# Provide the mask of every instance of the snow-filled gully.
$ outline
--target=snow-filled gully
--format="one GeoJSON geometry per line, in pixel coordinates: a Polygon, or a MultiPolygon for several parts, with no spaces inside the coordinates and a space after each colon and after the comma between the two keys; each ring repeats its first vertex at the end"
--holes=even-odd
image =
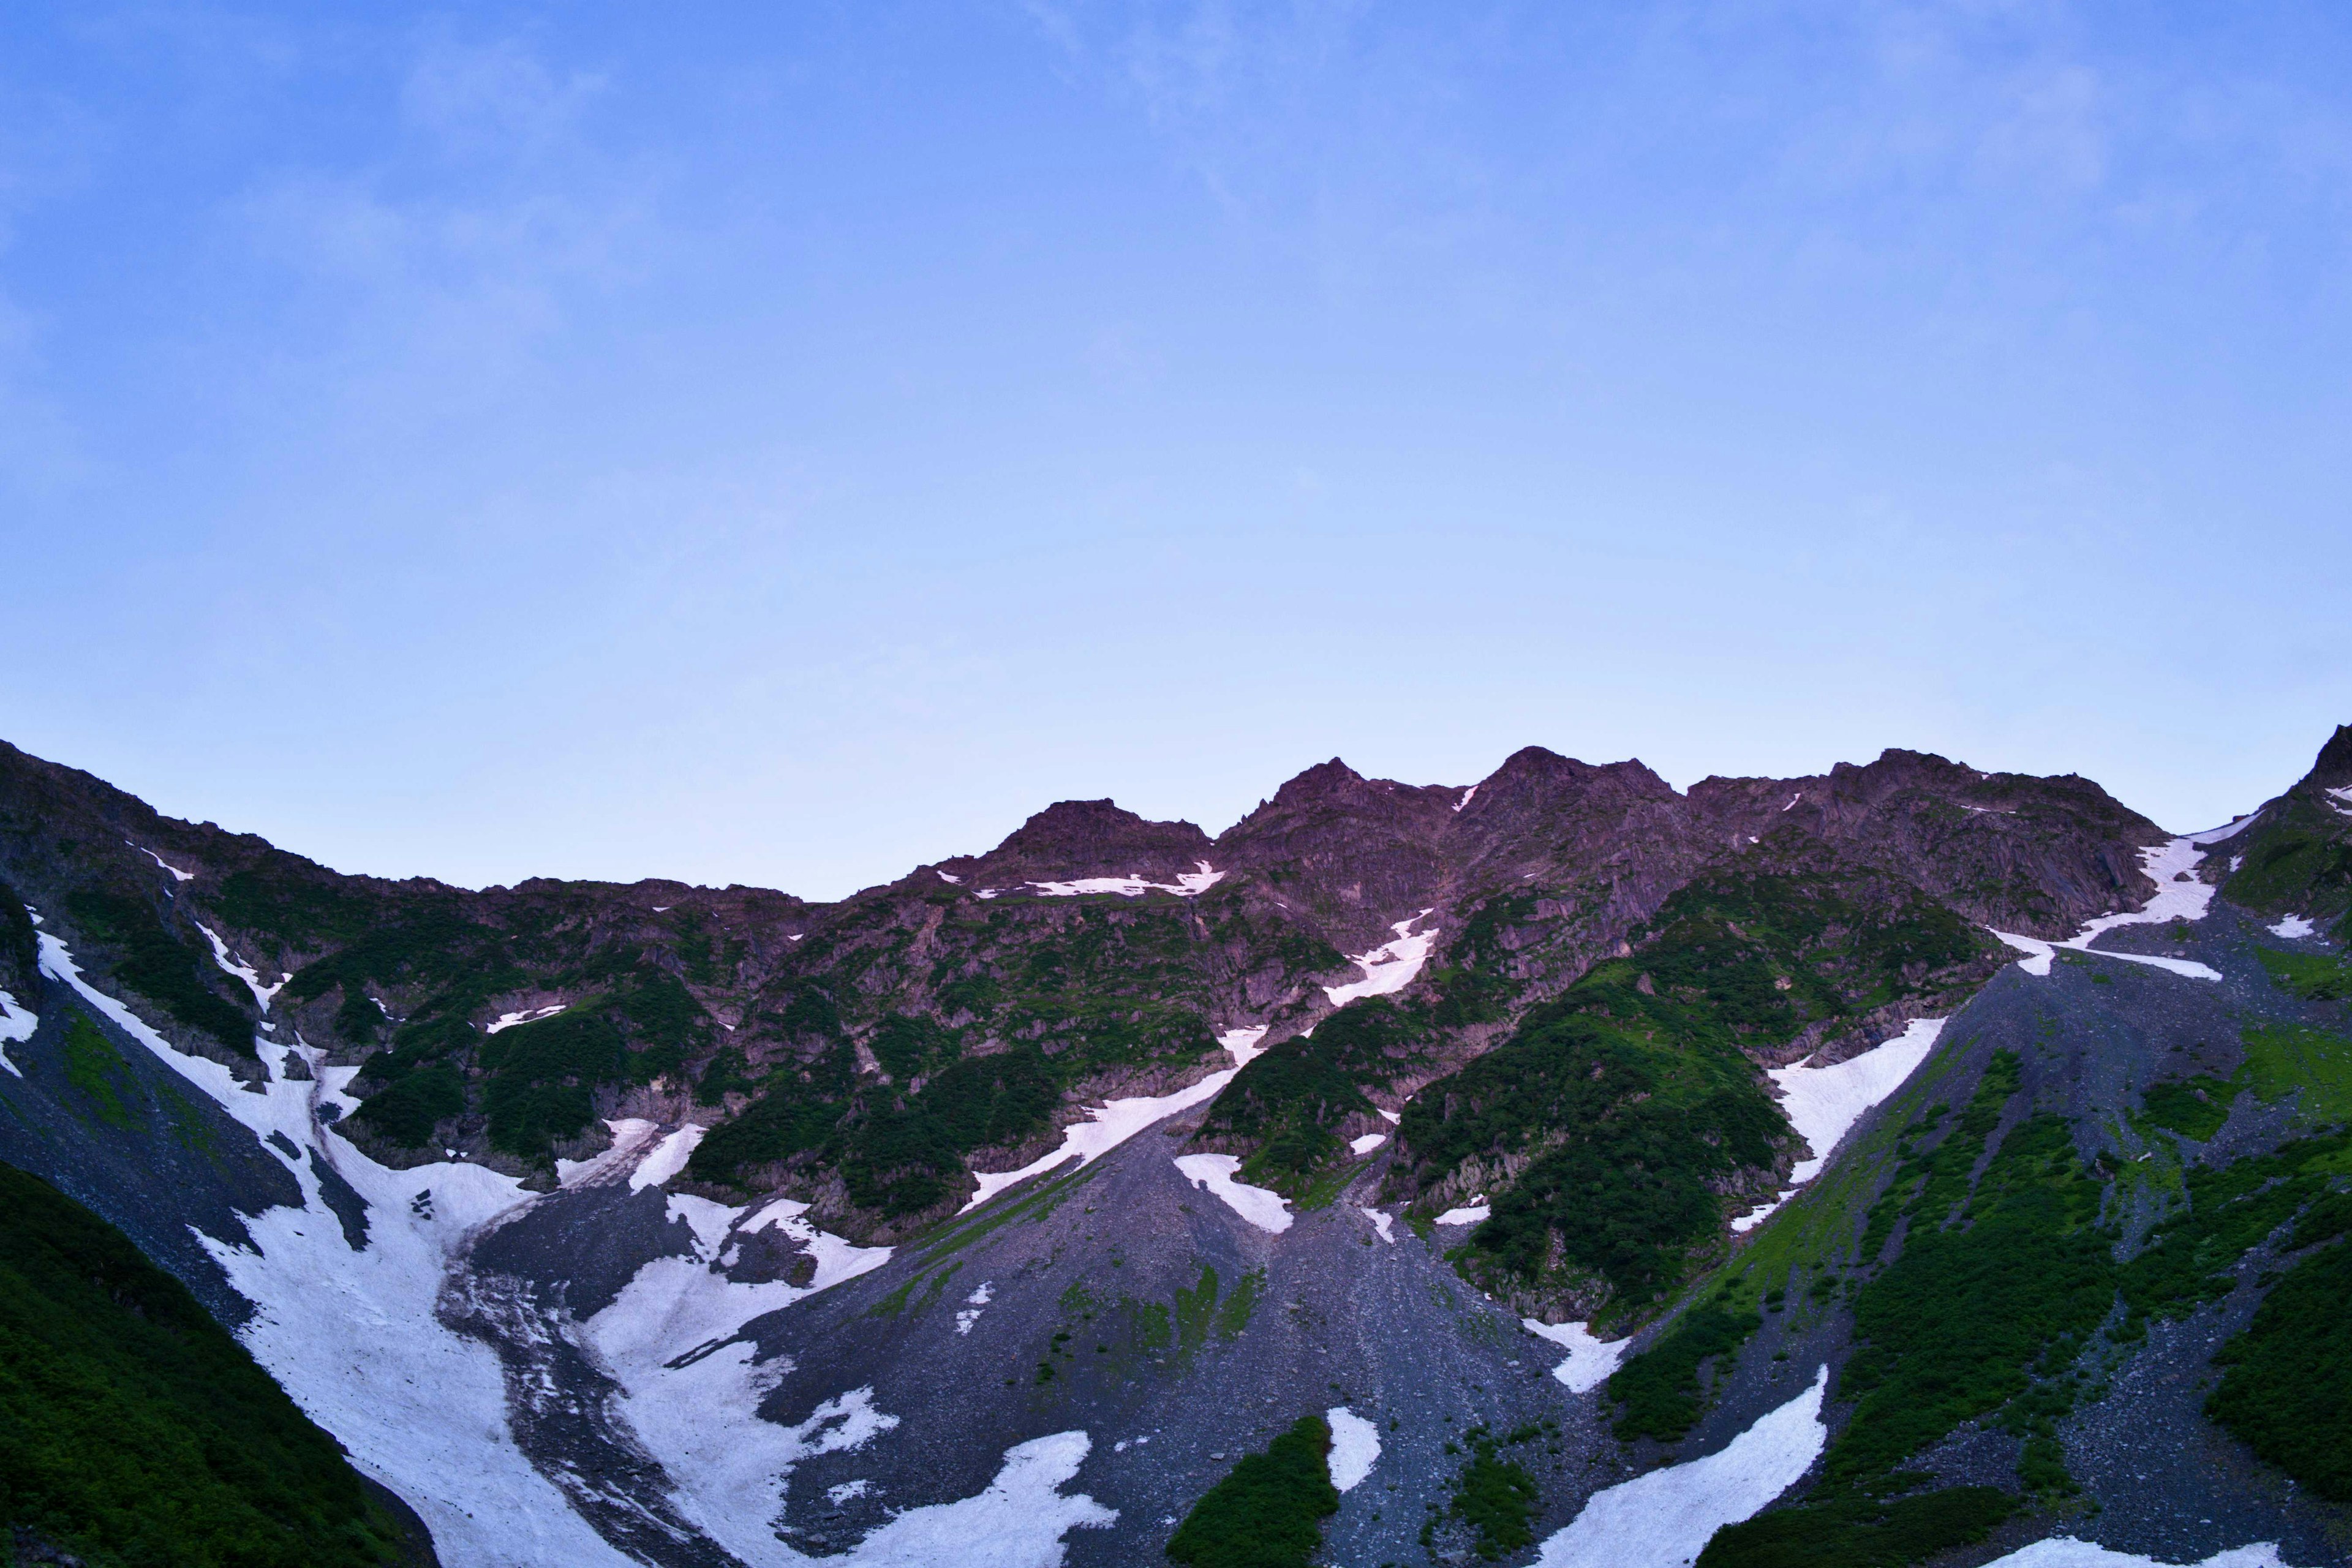
{"type": "Polygon", "coordinates": [[[2126,926],[2203,920],[2217,889],[2196,876],[2209,847],[2236,836],[2255,819],[2249,816],[2223,827],[2179,837],[2141,850],[2143,868],[2158,888],[2141,910],[2113,913],[2088,921],[2073,937],[2057,942],[1988,929],[2005,944],[2029,956],[2017,961],[2019,969],[2031,975],[2047,978],[2058,951],[2077,951],[2160,969],[2189,978],[2220,983],[2223,976],[2209,965],[2197,961],[2094,948],[2093,942],[2108,931],[2126,926]]]}
{"type": "MultiPolygon", "coordinates": [[[[333,1066],[300,1040],[256,1039],[267,1081],[247,1088],[223,1065],[183,1052],[84,977],[65,942],[39,932],[40,965],[257,1137],[280,1135],[304,1152],[288,1163],[304,1200],[248,1217],[249,1248],[196,1237],[256,1313],[238,1336],[312,1418],[423,1516],[448,1568],[766,1567],[813,1562],[775,1533],[795,1463],[882,1439],[901,1424],[864,1389],[847,1389],[792,1426],[761,1416],[759,1405],[791,1363],[757,1362],[751,1321],[882,1264],[889,1249],[857,1247],[807,1223],[804,1205],[782,1199],[736,1209],[688,1194],[662,1194],[677,1248],[646,1260],[584,1323],[520,1274],[472,1267],[478,1252],[549,1203],[641,1200],[681,1171],[702,1129],[620,1121],[605,1155],[563,1165],[557,1194],[531,1194],[514,1179],[457,1159],[394,1171],[365,1156],[331,1126],[359,1103],[345,1091],[357,1068],[333,1066]],[[816,1265],[807,1286],[728,1279],[738,1244],[772,1229],[790,1237],[816,1265]],[[331,1175],[347,1184],[366,1204],[363,1241],[355,1248],[324,1193],[331,1175]]],[[[851,1568],[904,1568],[952,1562],[985,1568],[1052,1568],[1068,1530],[1109,1524],[1117,1513],[1066,1487],[1091,1447],[1087,1433],[1070,1430],[1013,1445],[992,1484],[975,1496],[898,1511],[835,1562],[851,1568]]],[[[0,1012],[0,1040],[31,1034],[31,1016],[10,1001],[0,1012]]]]}

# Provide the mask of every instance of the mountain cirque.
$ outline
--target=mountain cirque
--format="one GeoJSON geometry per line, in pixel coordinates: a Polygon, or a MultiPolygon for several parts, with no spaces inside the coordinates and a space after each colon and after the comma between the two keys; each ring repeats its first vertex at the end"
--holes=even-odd
{"type": "Polygon", "coordinates": [[[2309,777],[2233,828],[2177,840],[2083,779],[1990,774],[1912,752],[1804,779],[1710,779],[1679,793],[1636,762],[1595,767],[1529,747],[1475,786],[1411,786],[1320,763],[1217,837],[1090,801],[1049,806],[999,845],[825,905],[761,889],[533,881],[482,891],[341,876],[252,837],[167,819],[94,778],[0,747],[1,1155],[89,1205],[191,1288],[373,1478],[415,1506],[449,1563],[1034,1563],[1235,1562],[1233,1542],[1294,1542],[1298,1562],[1981,1563],[2061,1536],[2173,1563],[2264,1541],[2293,1563],[2344,1561],[2348,1480],[2328,1468],[2327,1418],[2275,1413],[2298,1357],[2337,1364],[2300,1306],[2340,1258],[2348,1062],[2340,922],[2352,901],[2352,731],[2338,731],[2309,777]],[[1308,1505],[1297,1468],[1327,1450],[1335,1489],[1308,1505]],[[1684,1537],[1640,1523],[1675,1486],[1684,1537]],[[1981,1321],[1926,1307],[1954,1291],[1983,1297],[1981,1321]]]}

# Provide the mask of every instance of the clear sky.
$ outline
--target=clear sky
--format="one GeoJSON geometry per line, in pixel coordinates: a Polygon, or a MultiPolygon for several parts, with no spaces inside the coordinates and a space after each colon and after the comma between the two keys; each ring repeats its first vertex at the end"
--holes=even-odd
{"type": "Polygon", "coordinates": [[[1368,773],[1465,784],[1530,742],[1598,763],[1636,754],[1669,777],[1809,772],[1902,744],[2003,769],[2086,773],[2169,826],[2207,826],[2284,787],[2352,708],[2352,12],[2339,5],[1089,4],[767,4],[286,7],[33,4],[0,14],[0,738],[344,868],[486,884],[533,874],[760,882],[825,898],[993,841],[1054,798],[1101,796],[1220,830],[1300,768],[1337,753],[1368,773]]]}

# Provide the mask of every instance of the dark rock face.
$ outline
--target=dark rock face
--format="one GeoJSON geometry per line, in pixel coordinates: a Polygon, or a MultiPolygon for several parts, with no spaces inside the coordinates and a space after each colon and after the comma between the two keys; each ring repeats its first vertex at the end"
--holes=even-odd
{"type": "Polygon", "coordinates": [[[1192,872],[1213,852],[1209,837],[1191,822],[1152,823],[1106,800],[1060,802],[1035,815],[986,856],[951,859],[942,868],[976,886],[1016,887],[1024,882],[1066,880],[1101,876],[1137,875],[1147,880],[1167,882],[1179,874],[1192,872]]]}

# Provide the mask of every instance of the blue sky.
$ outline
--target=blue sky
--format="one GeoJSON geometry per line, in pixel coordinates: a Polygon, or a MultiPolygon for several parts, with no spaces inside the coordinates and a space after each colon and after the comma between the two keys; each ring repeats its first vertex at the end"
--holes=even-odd
{"type": "Polygon", "coordinates": [[[1530,742],[1596,762],[1637,754],[1668,777],[1810,772],[1903,744],[2004,769],[2086,773],[2169,826],[2208,826],[2288,784],[2352,705],[2352,543],[2343,467],[2352,402],[2352,13],[2312,6],[1113,5],[972,4],[259,8],[17,6],[0,18],[0,738],[348,869],[486,884],[533,874],[760,882],[825,898],[995,839],[1053,798],[1101,796],[1217,830],[1323,757],[1417,782],[1469,783],[1530,742]]]}

